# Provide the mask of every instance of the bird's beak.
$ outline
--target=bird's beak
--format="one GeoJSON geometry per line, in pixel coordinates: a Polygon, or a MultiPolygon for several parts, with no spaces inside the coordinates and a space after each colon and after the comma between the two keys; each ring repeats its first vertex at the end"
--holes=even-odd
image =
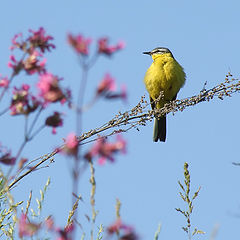
{"type": "Polygon", "coordinates": [[[143,54],[151,55],[151,52],[143,52],[143,54]]]}

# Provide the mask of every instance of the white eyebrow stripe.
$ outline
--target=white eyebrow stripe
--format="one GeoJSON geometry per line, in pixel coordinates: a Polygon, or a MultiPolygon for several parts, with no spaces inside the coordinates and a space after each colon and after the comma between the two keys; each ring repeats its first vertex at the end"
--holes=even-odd
{"type": "Polygon", "coordinates": [[[158,47],[160,48],[156,48],[151,51],[152,54],[160,54],[167,53],[171,53],[169,49],[162,47],[164,48],[158,47]]]}

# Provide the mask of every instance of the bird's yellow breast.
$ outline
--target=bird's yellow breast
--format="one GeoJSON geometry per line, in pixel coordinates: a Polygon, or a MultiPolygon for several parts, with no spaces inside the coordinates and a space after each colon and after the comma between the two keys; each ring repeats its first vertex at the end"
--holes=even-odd
{"type": "Polygon", "coordinates": [[[164,104],[172,100],[176,96],[178,92],[185,82],[185,74],[183,69],[179,63],[174,59],[170,53],[165,53],[167,54],[162,54],[152,55],[153,61],[152,65],[149,68],[146,73],[144,80],[146,88],[149,93],[150,97],[155,101],[159,96],[161,91],[163,91],[164,96],[162,100],[157,104],[157,108],[160,108],[164,106],[164,104]]]}

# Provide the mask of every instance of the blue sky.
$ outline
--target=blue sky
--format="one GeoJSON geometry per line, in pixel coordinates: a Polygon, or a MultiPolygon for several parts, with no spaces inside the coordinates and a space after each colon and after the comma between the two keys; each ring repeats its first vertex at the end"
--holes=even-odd
{"type": "MultiPolygon", "coordinates": [[[[26,36],[29,29],[38,29],[41,25],[53,37],[57,49],[47,55],[47,65],[51,72],[64,78],[64,85],[73,88],[73,97],[77,94],[81,73],[76,56],[67,43],[66,38],[67,33],[80,34],[96,39],[103,36],[108,36],[113,44],[120,40],[126,41],[126,48],[111,58],[101,58],[90,72],[88,85],[86,103],[93,95],[97,84],[106,72],[110,72],[116,79],[119,85],[126,82],[128,89],[128,105],[119,101],[111,102],[101,100],[85,115],[83,127],[85,131],[97,127],[111,119],[119,111],[128,110],[137,104],[141,96],[147,94],[143,82],[145,72],[151,63],[150,57],[141,54],[158,46],[168,47],[185,70],[187,78],[184,88],[178,94],[179,99],[198,94],[207,80],[206,88],[210,88],[223,81],[229,69],[235,77],[239,76],[239,6],[237,1],[161,1],[124,1],[119,2],[107,0],[103,1],[42,1],[38,3],[27,0],[23,1],[8,1],[1,4],[0,26],[1,30],[0,63],[0,74],[5,75],[10,73],[7,64],[10,53],[9,48],[11,39],[15,33],[22,32],[26,36]]],[[[96,196],[96,208],[100,211],[96,223],[107,225],[114,221],[115,213],[114,207],[117,196],[123,204],[121,213],[123,221],[134,226],[141,239],[152,239],[158,223],[162,223],[161,239],[187,239],[186,235],[181,228],[185,223],[185,219],[175,211],[175,207],[185,207],[178,194],[179,189],[177,181],[183,179],[183,165],[186,160],[189,164],[193,191],[202,186],[199,196],[196,200],[192,221],[193,225],[206,232],[206,236],[200,236],[199,240],[209,238],[215,226],[220,225],[216,240],[235,239],[238,235],[240,207],[239,178],[240,167],[232,166],[232,162],[239,162],[239,94],[222,101],[218,99],[189,108],[183,112],[168,116],[168,130],[166,143],[152,143],[152,122],[141,128],[139,132],[134,130],[127,132],[124,136],[128,142],[128,150],[126,155],[118,156],[115,163],[104,166],[96,166],[97,191],[96,196]]],[[[43,215],[53,215],[58,225],[64,226],[71,206],[71,160],[58,156],[49,168],[42,169],[25,178],[13,192],[16,201],[26,200],[31,189],[35,199],[40,191],[50,175],[52,183],[45,199],[43,215]]],[[[64,128],[58,130],[58,135],[54,136],[50,135],[50,129],[45,129],[24,151],[24,155],[33,159],[51,151],[55,147],[62,142],[62,138],[75,129],[75,116],[67,111],[64,128]]],[[[16,152],[21,142],[23,130],[21,117],[10,118],[6,115],[1,120],[1,143],[12,146],[16,152]]],[[[83,194],[84,202],[80,204],[80,221],[88,233],[88,225],[84,213],[90,214],[89,199],[89,169],[81,177],[79,192],[83,194]]],[[[22,75],[15,81],[24,82],[26,76],[22,75]]]]}

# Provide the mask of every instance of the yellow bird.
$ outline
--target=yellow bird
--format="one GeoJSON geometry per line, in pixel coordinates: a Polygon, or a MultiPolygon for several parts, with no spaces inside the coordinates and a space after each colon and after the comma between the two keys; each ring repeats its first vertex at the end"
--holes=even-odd
{"type": "MultiPolygon", "coordinates": [[[[168,48],[158,47],[149,52],[143,52],[143,54],[147,54],[151,56],[153,60],[153,62],[147,71],[144,78],[144,82],[147,90],[149,94],[152,108],[153,109],[157,108],[158,109],[162,108],[167,103],[173,100],[175,100],[180,89],[184,85],[186,76],[184,71],[181,65],[176,61],[171,52],[168,48]],[[155,104],[154,100],[158,99],[161,92],[163,92],[163,97],[160,101],[155,104]]],[[[166,138],[166,115],[158,118],[155,117],[154,123],[153,140],[155,142],[159,141],[165,142],[166,138]]]]}

